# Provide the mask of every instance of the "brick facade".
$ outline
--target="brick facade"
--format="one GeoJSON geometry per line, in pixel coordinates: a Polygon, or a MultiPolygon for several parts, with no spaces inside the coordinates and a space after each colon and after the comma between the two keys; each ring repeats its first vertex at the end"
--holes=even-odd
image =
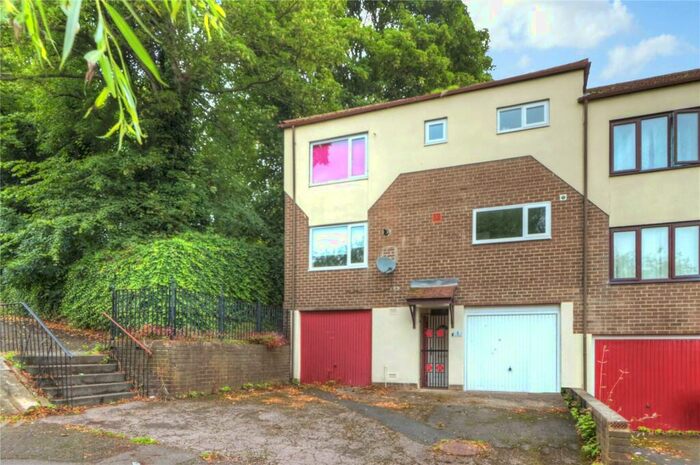
{"type": "Polygon", "coordinates": [[[246,383],[279,382],[289,382],[290,354],[289,346],[271,349],[255,344],[232,344],[217,342],[158,341],[152,343],[153,358],[151,363],[152,373],[150,384],[151,392],[164,397],[173,397],[187,394],[191,391],[203,392],[207,394],[217,392],[220,387],[227,386],[235,389],[246,383]]]}
{"type": "MultiPolygon", "coordinates": [[[[285,201],[285,307],[306,310],[350,309],[404,306],[411,279],[456,277],[460,281],[455,300],[456,305],[475,306],[518,305],[574,302],[575,332],[581,332],[582,196],[531,156],[401,174],[368,212],[369,267],[365,269],[308,272],[309,229],[307,217],[287,195],[285,201]],[[471,230],[473,208],[551,201],[552,240],[472,245],[471,230]],[[384,276],[375,269],[374,262],[382,254],[396,257],[398,265],[394,273],[384,276]],[[294,251],[296,255],[296,306],[292,300],[294,251]],[[293,220],[297,214],[297,246],[293,247],[293,220]],[[432,216],[436,211],[442,214],[442,222],[435,223],[432,216]],[[559,200],[564,193],[568,200],[559,200]]],[[[700,331],[700,282],[684,283],[608,285],[608,216],[594,205],[589,205],[589,332],[596,334],[663,334],[696,333],[700,331]]]]}

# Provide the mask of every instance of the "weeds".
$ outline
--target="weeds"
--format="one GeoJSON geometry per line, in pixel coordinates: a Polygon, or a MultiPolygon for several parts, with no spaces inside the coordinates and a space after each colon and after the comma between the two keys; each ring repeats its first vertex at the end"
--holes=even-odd
{"type": "Polygon", "coordinates": [[[600,445],[598,442],[596,432],[596,425],[589,409],[581,408],[578,404],[572,397],[567,395],[565,398],[571,414],[576,422],[576,428],[582,440],[583,444],[581,448],[583,454],[588,458],[595,461],[600,455],[600,445]]]}
{"type": "Polygon", "coordinates": [[[158,441],[148,436],[142,436],[138,437],[130,438],[130,442],[135,444],[144,445],[149,445],[158,444],[158,441]]]}
{"type": "Polygon", "coordinates": [[[232,388],[229,386],[223,386],[218,389],[219,393],[226,393],[231,392],[232,388]]]}

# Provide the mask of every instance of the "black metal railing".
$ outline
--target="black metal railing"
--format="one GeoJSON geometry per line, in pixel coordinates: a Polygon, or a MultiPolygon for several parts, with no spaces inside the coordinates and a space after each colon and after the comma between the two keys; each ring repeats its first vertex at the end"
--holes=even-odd
{"type": "Polygon", "coordinates": [[[111,356],[118,364],[119,370],[125,374],[127,380],[131,382],[134,388],[140,395],[145,396],[149,395],[150,383],[150,372],[152,356],[151,350],[126,329],[106,313],[102,312],[103,316],[110,321],[111,326],[109,347],[111,356]]]}
{"type": "Polygon", "coordinates": [[[28,305],[22,301],[17,303],[0,303],[0,352],[14,352],[17,361],[23,364],[25,369],[29,370],[38,388],[54,387],[58,389],[54,398],[64,398],[70,405],[72,397],[73,354],[60,341],[28,305]]]}
{"type": "Polygon", "coordinates": [[[223,295],[215,295],[183,289],[171,282],[170,286],[160,286],[138,289],[112,289],[112,318],[137,337],[202,338],[219,338],[242,339],[252,333],[261,332],[285,333],[286,324],[285,313],[281,307],[266,304],[245,302],[223,295]]]}

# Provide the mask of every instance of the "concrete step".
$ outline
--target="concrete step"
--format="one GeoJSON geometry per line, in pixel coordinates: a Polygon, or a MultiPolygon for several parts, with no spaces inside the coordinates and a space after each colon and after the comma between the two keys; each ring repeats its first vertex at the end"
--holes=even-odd
{"type": "MultiPolygon", "coordinates": [[[[125,374],[121,372],[116,372],[112,373],[79,374],[70,376],[70,381],[73,386],[95,384],[122,382],[126,380],[125,374]]],[[[39,387],[49,387],[53,385],[53,381],[46,378],[38,378],[37,380],[39,387]]]]}
{"type": "MultiPolygon", "coordinates": [[[[77,397],[73,397],[72,406],[80,406],[100,404],[115,402],[124,399],[132,399],[136,394],[128,390],[127,392],[122,392],[101,394],[77,397]]],[[[71,403],[67,399],[61,398],[51,400],[55,404],[67,404],[71,403]]]]}
{"type": "MultiPolygon", "coordinates": [[[[63,363],[68,360],[68,358],[53,356],[23,355],[16,358],[26,365],[58,364],[63,363]]],[[[105,357],[111,362],[111,358],[107,355],[97,355],[75,354],[71,359],[73,364],[101,364],[105,361],[105,357]]]]}
{"type": "MultiPolygon", "coordinates": [[[[86,374],[109,373],[113,373],[117,371],[117,363],[106,363],[104,364],[73,364],[70,368],[70,374],[86,374]]],[[[27,365],[24,370],[33,375],[40,375],[48,370],[45,366],[33,365],[27,365]]],[[[53,365],[57,371],[57,372],[64,368],[63,366],[59,365],[57,366],[53,365]]]]}
{"type": "MultiPolygon", "coordinates": [[[[122,382],[76,385],[72,386],[72,394],[73,398],[80,397],[98,395],[112,393],[125,392],[129,392],[131,385],[130,383],[123,381],[122,382]]],[[[44,392],[52,398],[61,397],[66,397],[61,387],[52,386],[43,388],[44,392]]]]}

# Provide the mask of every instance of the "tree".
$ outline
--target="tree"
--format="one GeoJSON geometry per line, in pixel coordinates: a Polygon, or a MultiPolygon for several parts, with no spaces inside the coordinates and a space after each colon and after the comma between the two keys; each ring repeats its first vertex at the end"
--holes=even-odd
{"type": "MultiPolygon", "coordinates": [[[[164,11],[156,12],[147,2],[107,1],[119,13],[153,61],[155,72],[143,63],[107,12],[102,15],[124,57],[123,68],[138,106],[138,120],[144,136],[140,142],[127,131],[121,145],[117,137],[103,138],[120,118],[119,100],[111,97],[95,105],[107,83],[100,68],[91,69],[82,56],[95,49],[94,30],[100,19],[97,4],[104,6],[107,0],[98,0],[81,4],[80,23],[84,27],[75,34],[71,52],[59,71],[56,54],[53,68],[43,64],[26,38],[17,42],[12,28],[0,28],[0,40],[18,45],[0,49],[0,128],[1,182],[0,252],[2,293],[13,291],[44,309],[58,305],[72,266],[83,257],[99,253],[103,258],[128,246],[191,232],[241,239],[280,251],[283,231],[282,138],[276,123],[284,119],[340,109],[345,106],[412,95],[488,78],[487,34],[474,31],[465,8],[451,3],[433,14],[429,3],[414,6],[391,2],[382,7],[393,20],[374,23],[361,21],[354,5],[338,0],[222,1],[221,33],[204,34],[194,18],[190,29],[185,9],[205,3],[168,0],[167,6],[182,5],[175,19],[164,11]],[[470,27],[472,40],[455,37],[470,27]]],[[[56,5],[45,2],[45,19],[39,19],[60,43],[67,15],[56,5]]]]}

